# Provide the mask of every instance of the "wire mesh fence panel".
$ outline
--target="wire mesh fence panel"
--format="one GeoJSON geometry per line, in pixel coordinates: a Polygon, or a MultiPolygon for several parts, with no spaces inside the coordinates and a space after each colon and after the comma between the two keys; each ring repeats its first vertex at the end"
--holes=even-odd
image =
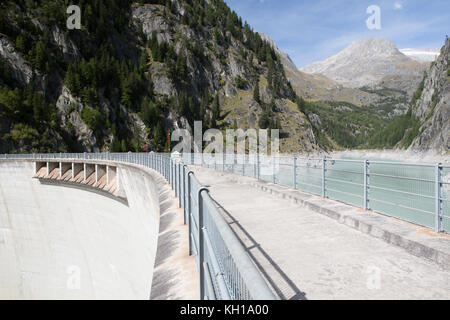
{"type": "Polygon", "coordinates": [[[443,166],[442,169],[441,179],[442,183],[442,196],[441,200],[442,212],[442,227],[445,232],[450,233],[450,165],[449,167],[443,166]]]}
{"type": "Polygon", "coordinates": [[[200,243],[199,234],[200,230],[199,221],[199,214],[198,193],[199,189],[200,191],[201,186],[195,178],[195,177],[191,176],[190,181],[190,212],[188,221],[189,223],[189,229],[191,234],[189,236],[191,239],[191,252],[195,257],[197,264],[198,269],[200,269],[199,252],[200,243]]]}
{"type": "Polygon", "coordinates": [[[219,299],[226,298],[230,298],[234,300],[240,299],[248,294],[246,288],[238,288],[236,283],[240,282],[240,275],[236,271],[236,264],[230,251],[215,223],[213,214],[211,208],[205,204],[204,226],[207,233],[205,250],[206,248],[205,259],[213,272],[211,276],[215,290],[219,299]],[[220,274],[220,278],[216,277],[220,274]]]}
{"type": "Polygon", "coordinates": [[[364,162],[360,162],[341,160],[325,160],[325,192],[327,197],[341,201],[361,207],[364,206],[364,162]]]}
{"type": "Polygon", "coordinates": [[[371,209],[425,226],[434,227],[435,223],[435,167],[431,166],[408,164],[399,164],[376,162],[370,162],[370,187],[369,196],[371,209]]]}
{"type": "Polygon", "coordinates": [[[281,156],[276,158],[275,162],[275,168],[274,172],[275,176],[274,182],[288,187],[294,187],[293,178],[294,172],[293,157],[292,157],[281,156]]]}
{"type": "Polygon", "coordinates": [[[296,180],[298,189],[315,194],[320,195],[322,194],[322,175],[323,167],[322,169],[323,161],[320,159],[316,159],[298,158],[297,162],[296,171],[296,180]]]}
{"type": "Polygon", "coordinates": [[[258,155],[253,163],[248,155],[244,159],[244,155],[225,155],[233,160],[228,161],[217,169],[252,177],[319,195],[361,207],[370,209],[422,225],[430,227],[436,227],[436,214],[439,206],[441,214],[441,223],[440,230],[448,232],[450,226],[449,167],[441,167],[440,195],[437,194],[436,165],[393,162],[340,159],[326,159],[304,158],[287,155],[276,156],[258,155]]]}

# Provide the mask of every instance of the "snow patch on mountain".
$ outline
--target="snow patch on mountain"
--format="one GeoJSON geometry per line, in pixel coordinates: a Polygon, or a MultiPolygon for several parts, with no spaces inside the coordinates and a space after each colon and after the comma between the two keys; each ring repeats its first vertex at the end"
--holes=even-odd
{"type": "Polygon", "coordinates": [[[421,62],[432,62],[436,60],[440,53],[440,49],[418,49],[404,48],[406,49],[401,49],[399,50],[400,52],[414,60],[421,62]]]}

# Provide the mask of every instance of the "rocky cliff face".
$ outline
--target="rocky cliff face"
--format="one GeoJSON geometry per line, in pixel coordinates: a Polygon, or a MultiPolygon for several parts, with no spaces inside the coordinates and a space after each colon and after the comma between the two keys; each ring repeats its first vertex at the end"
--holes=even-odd
{"type": "Polygon", "coordinates": [[[313,74],[322,74],[342,85],[345,87],[356,88],[364,87],[381,88],[391,88],[406,91],[411,95],[419,83],[428,64],[416,61],[401,53],[392,42],[386,40],[375,38],[371,38],[352,43],[340,52],[322,61],[301,68],[301,71],[313,74]]]}
{"type": "Polygon", "coordinates": [[[278,126],[285,134],[281,144],[283,152],[313,150],[319,149],[310,124],[298,108],[294,108],[295,94],[285,75],[280,57],[265,40],[258,35],[221,1],[149,0],[136,3],[121,1],[109,7],[99,0],[82,5],[82,30],[66,30],[64,1],[43,1],[40,6],[28,1],[3,1],[0,7],[0,152],[79,151],[114,151],[143,150],[148,139],[152,148],[161,152],[167,148],[167,130],[192,125],[194,120],[203,120],[205,129],[215,127],[271,128],[278,126]],[[253,94],[257,86],[260,93],[259,99],[253,94]],[[289,132],[297,138],[288,140],[289,132]]]}
{"type": "Polygon", "coordinates": [[[442,49],[441,53],[435,62],[428,71],[423,83],[423,90],[421,86],[418,92],[420,96],[412,105],[412,114],[422,122],[418,135],[411,144],[410,149],[424,151],[432,150],[438,152],[448,153],[450,146],[450,50],[450,39],[447,38],[446,43],[442,49]]]}

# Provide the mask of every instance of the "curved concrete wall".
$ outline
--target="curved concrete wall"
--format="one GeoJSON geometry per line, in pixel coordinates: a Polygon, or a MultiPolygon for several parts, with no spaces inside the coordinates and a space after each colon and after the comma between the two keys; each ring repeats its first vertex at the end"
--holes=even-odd
{"type": "Polygon", "coordinates": [[[37,179],[32,179],[34,168],[33,162],[0,162],[0,299],[150,299],[159,230],[160,204],[156,173],[152,174],[131,166],[118,166],[122,186],[127,196],[128,205],[111,197],[78,188],[42,183],[37,179]]]}

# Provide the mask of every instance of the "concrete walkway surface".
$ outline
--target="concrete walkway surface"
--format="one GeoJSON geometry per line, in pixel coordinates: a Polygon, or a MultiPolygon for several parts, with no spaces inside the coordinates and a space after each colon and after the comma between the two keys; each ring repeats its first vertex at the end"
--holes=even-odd
{"type": "MultiPolygon", "coordinates": [[[[218,206],[275,293],[281,299],[450,299],[450,271],[444,259],[441,263],[412,254],[405,249],[368,233],[362,232],[353,226],[346,225],[345,221],[338,221],[320,213],[312,207],[293,200],[287,196],[297,191],[257,181],[255,179],[198,167],[190,167],[200,182],[209,187],[211,196],[216,200],[218,206]],[[267,191],[271,187],[278,189],[278,193],[267,191]],[[258,187],[259,183],[267,186],[265,191],[258,187]]],[[[442,252],[449,248],[450,240],[444,235],[438,235],[442,240],[436,241],[436,247],[442,252]]],[[[317,201],[330,201],[312,195],[303,195],[317,201]]],[[[334,202],[335,206],[345,211],[349,206],[334,202]]],[[[424,232],[417,237],[433,238],[433,236],[424,232]]],[[[395,229],[395,223],[388,227],[395,229]]]]}

